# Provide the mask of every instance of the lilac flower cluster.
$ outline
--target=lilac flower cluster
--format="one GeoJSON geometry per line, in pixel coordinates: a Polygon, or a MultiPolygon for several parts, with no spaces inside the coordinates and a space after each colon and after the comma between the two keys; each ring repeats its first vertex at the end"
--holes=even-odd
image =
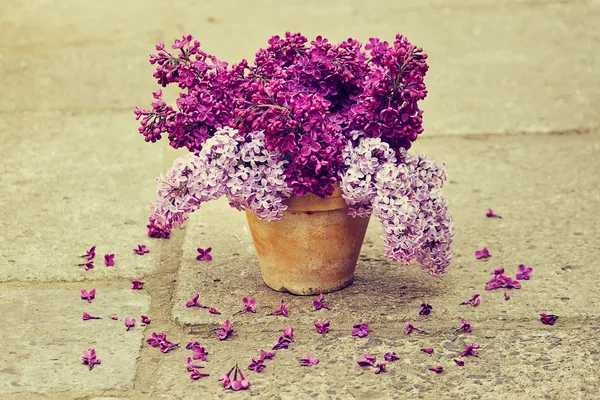
{"type": "Polygon", "coordinates": [[[351,215],[361,217],[367,217],[372,213],[381,223],[385,233],[385,252],[394,260],[407,264],[415,258],[423,269],[434,275],[442,275],[450,264],[452,252],[450,247],[454,237],[454,230],[446,199],[440,191],[446,178],[444,167],[431,158],[421,154],[413,156],[404,150],[394,152],[389,145],[380,139],[361,138],[355,146],[349,143],[344,151],[345,167],[341,180],[342,195],[349,206],[351,215]]]}
{"type": "MultiPolygon", "coordinates": [[[[320,35],[311,41],[301,34],[287,32],[284,37],[272,36],[266,49],[259,49],[252,65],[245,60],[230,66],[201,50],[199,42],[188,35],[174,41],[172,54],[162,42],[156,46],[157,54],[150,55],[150,63],[157,66],[154,76],[163,88],[174,83],[182,90],[176,102],[176,109],[164,101],[161,89],[154,92],[151,110],[136,108],[135,114],[140,123],[139,131],[147,142],[156,142],[166,132],[172,147],[186,147],[197,155],[220,129],[228,126],[238,128],[242,138],[256,131],[264,131],[266,148],[270,151],[280,151],[288,162],[285,167],[285,181],[297,196],[309,192],[324,197],[331,194],[343,163],[341,152],[354,130],[364,131],[367,137],[380,138],[394,149],[409,148],[422,131],[422,112],[417,105],[427,94],[423,80],[428,68],[425,54],[399,34],[391,44],[372,37],[366,46],[351,38],[334,45],[320,35]]],[[[152,233],[159,235],[164,233],[155,229],[152,233]]]]}

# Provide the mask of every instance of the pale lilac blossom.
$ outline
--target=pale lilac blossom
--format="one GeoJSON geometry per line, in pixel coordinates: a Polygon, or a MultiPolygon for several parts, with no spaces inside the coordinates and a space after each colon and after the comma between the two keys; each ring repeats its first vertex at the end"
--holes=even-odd
{"type": "Polygon", "coordinates": [[[383,372],[387,372],[387,368],[386,363],[379,363],[375,366],[376,368],[374,372],[376,374],[382,373],[383,372]]]}
{"type": "Polygon", "coordinates": [[[232,330],[231,324],[229,320],[225,320],[222,326],[221,327],[216,329],[216,331],[218,335],[219,340],[224,340],[233,333],[233,328],[232,330]]]}
{"type": "Polygon", "coordinates": [[[481,345],[477,344],[467,344],[465,348],[460,354],[461,357],[470,356],[477,357],[479,356],[478,352],[474,349],[479,349],[481,345]]]}
{"type": "Polygon", "coordinates": [[[491,255],[488,250],[487,247],[484,247],[483,249],[475,251],[475,257],[478,259],[482,259],[491,257],[491,255]]]}
{"type": "Polygon", "coordinates": [[[313,301],[313,304],[315,308],[315,310],[326,309],[328,309],[327,305],[324,302],[324,296],[321,292],[319,295],[317,300],[313,301]]]}
{"type": "Polygon", "coordinates": [[[318,364],[320,360],[317,358],[312,356],[312,354],[308,354],[305,358],[303,358],[299,361],[301,366],[304,366],[309,367],[318,364]]]}
{"type": "Polygon", "coordinates": [[[375,366],[376,358],[376,357],[370,354],[364,354],[362,358],[357,361],[357,362],[359,366],[375,366]]]}
{"type": "Polygon", "coordinates": [[[329,332],[330,321],[328,320],[326,320],[322,322],[317,321],[313,323],[316,328],[317,333],[321,334],[325,334],[329,332]]]}
{"type": "Polygon", "coordinates": [[[423,334],[427,334],[427,332],[417,327],[410,323],[406,323],[405,328],[405,333],[406,335],[410,335],[411,333],[415,332],[423,334]]]}
{"type": "Polygon", "coordinates": [[[280,315],[286,317],[290,316],[289,315],[289,312],[284,300],[281,300],[280,305],[278,309],[276,309],[269,314],[267,315],[271,315],[275,316],[280,315]]]}
{"type": "Polygon", "coordinates": [[[126,317],[124,321],[124,325],[126,326],[126,330],[128,331],[131,329],[135,326],[136,321],[135,319],[126,317]]]}
{"type": "Polygon", "coordinates": [[[491,218],[503,218],[499,215],[494,213],[492,209],[490,207],[486,213],[486,217],[491,218]]]}
{"type": "Polygon", "coordinates": [[[145,244],[138,244],[138,247],[133,249],[134,253],[135,253],[138,255],[143,255],[149,253],[150,251],[145,244]]]}
{"type": "Polygon", "coordinates": [[[534,270],[530,267],[526,267],[524,264],[520,264],[518,267],[519,272],[516,275],[516,279],[521,280],[529,280],[530,278],[530,273],[534,270]]]}
{"type": "Polygon", "coordinates": [[[473,307],[477,307],[480,303],[480,295],[479,293],[475,293],[470,299],[459,304],[462,305],[472,305],[473,307]]]}
{"type": "Polygon", "coordinates": [[[364,323],[362,324],[355,324],[353,325],[352,336],[357,336],[361,338],[366,337],[368,334],[370,329],[368,324],[364,323]]]}
{"type": "Polygon", "coordinates": [[[442,366],[437,366],[428,368],[430,370],[437,373],[440,373],[444,371],[444,367],[442,366]]]}
{"type": "Polygon", "coordinates": [[[199,293],[195,293],[192,298],[193,299],[189,300],[186,304],[186,307],[190,307],[209,308],[198,302],[199,298],[199,293]]]}
{"type": "Polygon", "coordinates": [[[115,254],[105,254],[104,257],[105,266],[110,267],[110,266],[114,266],[114,260],[115,254]]]}
{"type": "Polygon", "coordinates": [[[101,364],[101,360],[97,358],[96,353],[96,349],[95,351],[94,347],[83,352],[82,359],[84,365],[88,365],[90,370],[92,370],[95,365],[97,365],[101,364]]]}
{"type": "Polygon", "coordinates": [[[89,302],[87,303],[91,303],[92,299],[94,299],[95,298],[96,288],[92,289],[89,292],[85,289],[81,289],[81,299],[86,300],[89,302]]]}
{"type": "Polygon", "coordinates": [[[462,325],[454,331],[455,334],[459,332],[471,333],[472,331],[472,327],[470,323],[464,318],[461,318],[461,323],[462,325]]]}
{"type": "Polygon", "coordinates": [[[84,320],[97,319],[102,319],[99,317],[90,315],[88,312],[84,312],[82,316],[83,321],[84,320]]]}
{"type": "Polygon", "coordinates": [[[398,360],[400,359],[395,352],[386,352],[384,355],[384,359],[389,362],[393,362],[398,360]]]}

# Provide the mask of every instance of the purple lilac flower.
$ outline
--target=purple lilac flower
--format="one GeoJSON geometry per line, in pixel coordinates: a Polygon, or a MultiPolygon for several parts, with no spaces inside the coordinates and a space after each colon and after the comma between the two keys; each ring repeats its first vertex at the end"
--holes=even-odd
{"type": "Polygon", "coordinates": [[[244,297],[243,300],[243,305],[244,305],[242,309],[234,314],[235,315],[245,312],[256,313],[255,304],[256,304],[256,300],[257,299],[253,298],[244,297]]]}
{"type": "Polygon", "coordinates": [[[140,319],[141,319],[142,324],[143,324],[147,325],[151,323],[151,321],[148,316],[144,315],[141,315],[140,319]]]}
{"type": "Polygon", "coordinates": [[[99,317],[90,315],[89,313],[85,312],[84,312],[82,316],[83,321],[84,320],[97,319],[102,319],[99,317]]]}
{"type": "Polygon", "coordinates": [[[143,282],[139,280],[133,280],[131,281],[132,285],[132,290],[142,290],[143,288],[144,282],[143,282]]]}
{"type": "Polygon", "coordinates": [[[444,371],[444,367],[442,366],[437,366],[428,368],[430,370],[437,373],[440,373],[444,371]]]}
{"type": "Polygon", "coordinates": [[[233,329],[231,328],[231,324],[229,320],[226,320],[221,327],[216,329],[217,334],[218,332],[218,337],[221,341],[226,339],[232,332],[233,334],[233,329]]]}
{"type": "Polygon", "coordinates": [[[265,368],[264,361],[266,359],[260,358],[257,361],[253,356],[251,359],[251,363],[249,364],[248,369],[253,371],[259,373],[265,368]]]}
{"type": "Polygon", "coordinates": [[[94,263],[92,260],[88,260],[83,263],[76,264],[79,266],[84,267],[84,268],[86,271],[94,268],[94,263]]]}
{"type": "Polygon", "coordinates": [[[92,289],[89,292],[85,289],[81,289],[81,299],[87,300],[90,304],[93,298],[95,298],[96,288],[92,289]]]}
{"type": "Polygon", "coordinates": [[[504,268],[500,267],[491,273],[495,276],[486,283],[485,290],[489,290],[488,291],[500,288],[511,288],[520,289],[521,286],[519,282],[505,275],[504,274],[504,268]]]}
{"type": "Polygon", "coordinates": [[[153,332],[151,337],[146,341],[150,346],[154,347],[158,347],[162,353],[167,353],[172,350],[173,350],[179,346],[179,344],[174,343],[168,340],[166,335],[164,332],[160,334],[153,332]]]}
{"type": "Polygon", "coordinates": [[[304,366],[309,367],[315,365],[316,365],[319,363],[319,359],[315,357],[312,356],[312,354],[308,354],[305,358],[303,358],[299,361],[301,366],[304,366]]]}
{"type": "Polygon", "coordinates": [[[283,337],[279,337],[277,344],[272,348],[272,350],[276,350],[285,349],[289,348],[290,341],[283,337]]]}
{"type": "Polygon", "coordinates": [[[495,214],[491,208],[490,207],[486,213],[486,217],[491,218],[503,218],[499,215],[495,214]]]}
{"type": "Polygon", "coordinates": [[[357,336],[361,338],[366,337],[368,334],[370,329],[368,324],[353,324],[352,336],[357,336]]]}
{"type": "Polygon", "coordinates": [[[126,330],[128,331],[135,326],[136,321],[135,319],[126,317],[124,321],[125,327],[126,325],[126,330]]]}
{"type": "Polygon", "coordinates": [[[508,292],[504,292],[504,297],[505,301],[506,301],[510,300],[510,296],[506,293],[508,292]]]}
{"type": "Polygon", "coordinates": [[[555,315],[542,313],[540,315],[540,321],[545,325],[554,325],[556,321],[559,317],[555,315]]]}
{"type": "Polygon", "coordinates": [[[195,380],[200,379],[198,378],[206,377],[210,376],[210,374],[204,373],[199,371],[199,369],[193,369],[191,375],[190,374],[190,379],[195,380]]]}
{"type": "Polygon", "coordinates": [[[148,236],[152,238],[162,238],[169,239],[170,237],[170,229],[163,227],[157,225],[155,220],[153,218],[149,218],[149,223],[147,226],[148,232],[148,236]]]}
{"type": "Polygon", "coordinates": [[[222,376],[217,379],[222,383],[222,384],[225,389],[231,389],[235,391],[248,389],[251,385],[250,381],[245,378],[241,370],[237,364],[229,372],[222,376]],[[231,374],[235,374],[234,375],[232,380],[231,374]]]}
{"type": "Polygon", "coordinates": [[[486,247],[483,248],[483,249],[475,251],[475,257],[478,259],[482,259],[491,257],[491,255],[486,247]]]}
{"type": "Polygon", "coordinates": [[[389,362],[393,362],[398,360],[400,359],[395,352],[386,352],[384,355],[384,359],[389,362]]]}
{"type": "Polygon", "coordinates": [[[430,354],[430,355],[434,353],[434,349],[432,348],[422,348],[419,350],[425,353],[430,354]]]}
{"type": "Polygon", "coordinates": [[[422,309],[420,310],[419,315],[426,315],[424,316],[430,315],[431,312],[433,308],[432,306],[426,303],[422,303],[421,305],[422,309]]]}
{"type": "Polygon", "coordinates": [[[406,335],[410,335],[413,332],[415,332],[423,334],[428,334],[425,331],[417,327],[410,323],[406,323],[405,328],[405,333],[406,335]]]}
{"type": "Polygon", "coordinates": [[[463,365],[464,367],[465,362],[462,360],[458,359],[454,359],[454,361],[457,365],[462,367],[463,365]]]}
{"type": "Polygon", "coordinates": [[[376,374],[382,373],[383,372],[387,372],[387,368],[386,363],[379,363],[375,366],[376,368],[374,372],[376,374]]]}
{"type": "Polygon", "coordinates": [[[477,307],[480,303],[480,295],[479,293],[475,293],[470,299],[459,304],[462,305],[472,305],[473,307],[477,307]]]}
{"type": "Polygon", "coordinates": [[[275,310],[268,314],[268,315],[272,315],[275,316],[280,315],[286,317],[290,316],[289,315],[289,312],[284,300],[281,300],[279,308],[275,310]]]}
{"type": "Polygon", "coordinates": [[[324,302],[324,298],[323,294],[319,294],[318,299],[313,302],[313,304],[315,308],[315,310],[326,309],[328,309],[327,305],[324,302]]]}
{"type": "Polygon", "coordinates": [[[361,366],[375,366],[376,359],[377,358],[370,354],[364,354],[362,358],[357,361],[358,365],[361,366]]]}
{"type": "Polygon", "coordinates": [[[114,260],[115,254],[105,254],[104,257],[105,266],[110,267],[110,266],[114,266],[114,260]]]}
{"type": "Polygon", "coordinates": [[[92,370],[95,365],[97,365],[101,364],[101,360],[97,358],[96,353],[96,349],[95,351],[94,347],[83,352],[82,359],[84,365],[88,365],[90,370],[92,370]]]}
{"type": "Polygon", "coordinates": [[[209,313],[217,315],[219,315],[222,313],[220,312],[213,307],[210,307],[209,309],[209,313]]]}
{"type": "Polygon", "coordinates": [[[478,357],[479,355],[477,351],[475,349],[481,348],[479,344],[468,344],[465,348],[460,354],[461,357],[470,356],[478,357]]]}
{"type": "Polygon", "coordinates": [[[206,361],[208,353],[206,351],[205,347],[201,346],[199,342],[188,342],[186,346],[186,349],[191,350],[194,352],[193,359],[196,360],[200,359],[202,361],[206,361]]]}
{"type": "Polygon", "coordinates": [[[188,357],[187,360],[187,366],[186,364],[187,369],[189,372],[193,372],[194,370],[203,368],[205,367],[201,365],[197,365],[193,363],[193,359],[190,357],[188,357]]]}
{"type": "Polygon", "coordinates": [[[261,350],[261,358],[265,360],[269,359],[273,359],[274,358],[276,353],[274,352],[270,352],[265,350],[261,350]]]}
{"type": "Polygon", "coordinates": [[[526,267],[524,264],[520,264],[518,267],[519,272],[516,275],[516,279],[521,280],[529,280],[530,278],[530,273],[534,270],[530,267],[526,267]]]}
{"type": "Polygon", "coordinates": [[[190,307],[209,308],[198,302],[199,298],[199,293],[195,293],[191,300],[190,300],[186,303],[186,307],[190,307]]]}
{"type": "Polygon", "coordinates": [[[457,329],[453,332],[456,333],[460,332],[471,333],[472,331],[472,327],[470,323],[464,318],[461,318],[461,323],[462,325],[457,329]]]}
{"type": "Polygon", "coordinates": [[[118,316],[116,315],[112,315],[108,317],[111,318],[113,320],[118,320],[118,316]]]}
{"type": "Polygon", "coordinates": [[[199,248],[197,248],[198,256],[195,258],[199,261],[200,261],[204,260],[208,262],[212,260],[212,255],[211,257],[210,253],[212,249],[213,248],[209,247],[205,249],[199,248]]]}
{"type": "Polygon", "coordinates": [[[294,328],[292,327],[288,327],[290,328],[286,328],[282,329],[283,337],[291,342],[295,341],[294,340],[294,334],[293,336],[294,328]]]}
{"type": "Polygon", "coordinates": [[[314,321],[314,325],[316,328],[317,333],[321,334],[325,334],[329,332],[330,321],[328,320],[321,322],[316,321],[315,323],[314,321]]]}
{"type": "Polygon", "coordinates": [[[133,249],[134,253],[135,253],[138,255],[143,255],[149,253],[150,251],[147,247],[147,246],[143,244],[139,244],[138,247],[133,249]]]}
{"type": "Polygon", "coordinates": [[[96,246],[92,246],[89,250],[87,250],[85,254],[80,257],[82,258],[86,258],[88,262],[89,261],[93,260],[95,257],[95,252],[96,246]]]}

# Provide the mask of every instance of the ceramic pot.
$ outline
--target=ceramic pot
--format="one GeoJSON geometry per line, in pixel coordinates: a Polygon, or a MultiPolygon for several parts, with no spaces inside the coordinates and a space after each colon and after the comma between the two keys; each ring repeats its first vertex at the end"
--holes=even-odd
{"type": "Polygon", "coordinates": [[[368,224],[370,218],[354,218],[348,215],[348,208],[341,196],[341,190],[337,186],[332,196],[321,198],[310,193],[299,197],[292,197],[286,200],[288,207],[281,220],[271,222],[261,221],[251,212],[246,210],[247,219],[257,253],[261,274],[266,285],[275,290],[301,295],[310,295],[335,291],[347,286],[352,282],[358,258],[368,224]]]}

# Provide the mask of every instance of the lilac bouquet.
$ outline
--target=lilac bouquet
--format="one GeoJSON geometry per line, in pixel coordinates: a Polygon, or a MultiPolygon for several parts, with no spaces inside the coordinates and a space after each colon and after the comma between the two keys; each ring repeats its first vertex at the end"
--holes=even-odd
{"type": "Polygon", "coordinates": [[[141,122],[139,130],[147,142],[155,142],[166,135],[173,148],[187,147],[190,154],[177,160],[166,176],[158,180],[158,194],[148,226],[150,237],[166,237],[204,202],[226,196],[233,207],[252,211],[258,218],[268,221],[281,219],[287,207],[284,200],[310,192],[320,197],[332,195],[335,185],[340,186],[351,215],[357,217],[375,216],[382,224],[385,234],[385,252],[394,260],[407,264],[415,258],[423,269],[434,275],[441,275],[450,264],[453,226],[441,189],[446,178],[444,165],[424,155],[412,155],[407,152],[422,130],[422,112],[417,105],[427,94],[423,79],[428,69],[425,54],[399,34],[391,43],[372,38],[364,47],[352,38],[335,45],[320,36],[310,42],[299,33],[286,33],[284,37],[272,36],[266,49],[258,50],[253,65],[244,60],[231,66],[202,51],[199,43],[189,35],[176,39],[170,52],[162,42],[156,46],[157,54],[150,55],[150,63],[157,66],[154,76],[163,87],[176,83],[180,90],[175,107],[165,103],[161,89],[155,92],[151,110],[136,108],[135,115],[141,122]]]}

